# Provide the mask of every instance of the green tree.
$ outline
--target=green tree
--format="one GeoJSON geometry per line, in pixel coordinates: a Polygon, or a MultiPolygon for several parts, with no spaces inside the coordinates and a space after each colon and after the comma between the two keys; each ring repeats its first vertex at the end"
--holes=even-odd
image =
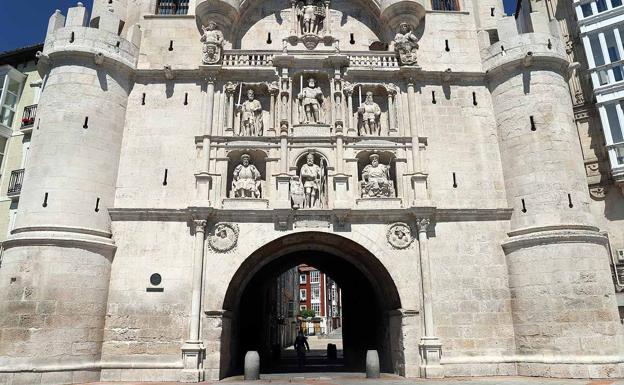
{"type": "Polygon", "coordinates": [[[301,310],[300,313],[301,317],[306,318],[316,317],[315,316],[315,311],[312,309],[303,309],[305,310],[301,310]]]}

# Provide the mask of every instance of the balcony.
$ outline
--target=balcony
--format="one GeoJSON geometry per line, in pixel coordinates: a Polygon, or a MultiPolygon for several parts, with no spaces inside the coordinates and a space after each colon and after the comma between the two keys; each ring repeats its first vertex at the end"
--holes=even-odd
{"type": "Polygon", "coordinates": [[[31,105],[24,108],[23,116],[21,122],[21,131],[26,132],[30,132],[34,124],[37,110],[37,104],[31,105]]]}
{"type": "Polygon", "coordinates": [[[13,170],[10,177],[9,184],[7,192],[7,196],[12,197],[18,197],[21,191],[24,174],[24,169],[19,169],[17,170],[13,170]]]}

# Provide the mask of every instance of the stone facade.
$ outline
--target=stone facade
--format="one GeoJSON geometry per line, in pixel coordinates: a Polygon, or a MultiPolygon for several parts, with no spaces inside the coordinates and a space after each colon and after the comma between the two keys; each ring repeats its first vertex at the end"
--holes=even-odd
{"type": "Polygon", "coordinates": [[[569,61],[555,21],[539,1],[529,16],[534,32],[520,34],[514,18],[503,17],[500,1],[459,1],[460,11],[442,12],[419,0],[356,3],[343,0],[301,4],[272,0],[263,3],[213,0],[190,1],[190,15],[158,16],[153,1],[96,0],[91,18],[81,5],[52,15],[38,69],[46,78],[15,230],[6,242],[0,276],[0,380],[7,384],[33,383],[54,384],[104,380],[179,380],[194,382],[237,374],[245,351],[262,349],[261,338],[248,328],[262,280],[306,262],[331,275],[343,290],[343,335],[346,362],[356,369],[362,366],[366,349],[378,349],[383,370],[408,377],[499,375],[534,375],[552,377],[610,377],[624,375],[622,329],[610,275],[608,238],[600,231],[611,218],[590,201],[568,84],[569,61]],[[375,124],[373,132],[358,130],[367,112],[375,124]],[[376,107],[363,107],[370,92],[376,107]],[[366,323],[359,316],[362,307],[369,309],[366,323]],[[238,167],[245,158],[255,171],[238,167]]]}

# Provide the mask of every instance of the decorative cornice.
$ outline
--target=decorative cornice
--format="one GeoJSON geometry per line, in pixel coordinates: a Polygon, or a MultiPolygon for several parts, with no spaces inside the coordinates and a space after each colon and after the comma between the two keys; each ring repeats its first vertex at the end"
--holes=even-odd
{"type": "Polygon", "coordinates": [[[533,229],[528,233],[522,233],[512,236],[501,244],[506,254],[521,249],[540,245],[570,243],[592,243],[601,245],[605,245],[609,242],[606,236],[598,232],[598,228],[593,228],[589,226],[572,226],[559,228],[560,227],[545,227],[533,229]]]}
{"type": "MultiPolygon", "coordinates": [[[[211,218],[221,221],[246,222],[271,222],[275,215],[293,215],[301,216],[336,215],[343,211],[330,209],[322,210],[289,210],[266,208],[268,209],[219,209],[211,207],[191,207],[186,209],[138,208],[112,208],[108,209],[112,221],[152,221],[175,222],[186,222],[194,219],[211,218]]],[[[440,209],[433,207],[413,207],[409,208],[385,209],[363,209],[353,208],[349,210],[349,220],[355,223],[364,223],[373,219],[379,223],[388,223],[396,221],[411,221],[414,217],[419,218],[423,217],[431,218],[437,222],[491,221],[510,220],[513,209],[508,208],[486,209],[440,209]]]]}

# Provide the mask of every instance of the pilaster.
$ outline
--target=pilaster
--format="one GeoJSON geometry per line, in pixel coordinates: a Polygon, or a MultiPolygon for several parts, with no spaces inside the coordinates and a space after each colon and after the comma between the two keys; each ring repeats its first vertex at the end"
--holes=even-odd
{"type": "Polygon", "coordinates": [[[200,338],[201,304],[201,300],[205,246],[205,234],[207,221],[202,219],[197,219],[192,222],[194,233],[193,272],[192,290],[191,311],[191,317],[189,331],[189,338],[182,348],[182,352],[184,368],[179,379],[183,382],[199,382],[203,381],[205,377],[203,365],[203,361],[205,357],[205,348],[200,338]]]}
{"type": "Polygon", "coordinates": [[[421,274],[424,320],[424,335],[421,339],[419,344],[421,359],[420,376],[424,378],[440,378],[444,377],[444,370],[440,363],[442,352],[442,344],[436,336],[433,314],[432,283],[430,264],[430,259],[428,245],[428,235],[427,231],[431,221],[429,218],[417,218],[416,222],[418,231],[419,250],[421,267],[421,274]]]}

